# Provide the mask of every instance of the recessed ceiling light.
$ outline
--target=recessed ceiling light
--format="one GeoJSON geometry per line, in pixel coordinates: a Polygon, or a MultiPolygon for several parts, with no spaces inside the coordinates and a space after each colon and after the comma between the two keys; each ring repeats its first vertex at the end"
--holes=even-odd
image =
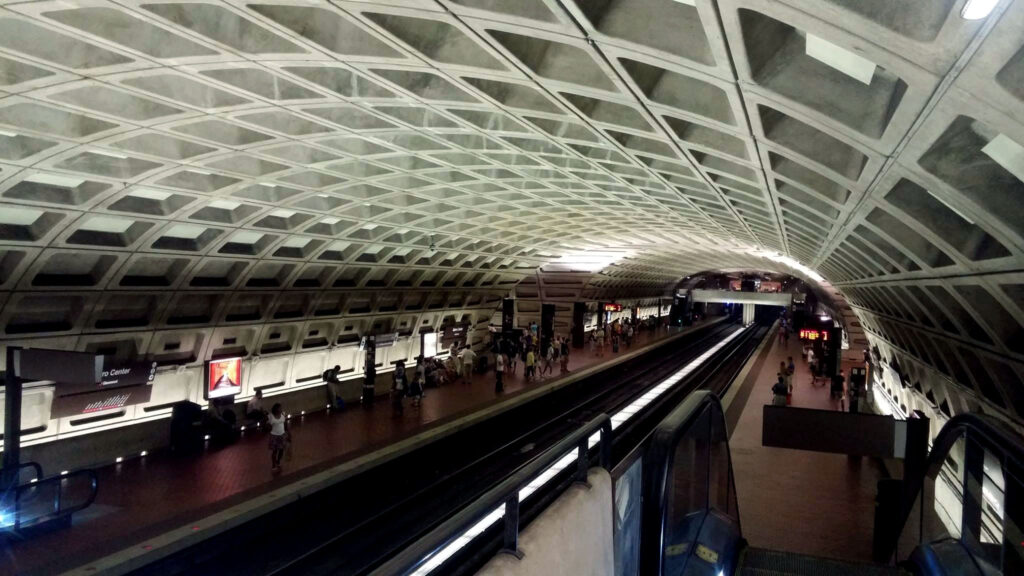
{"type": "Polygon", "coordinates": [[[1022,146],[1012,139],[1000,133],[983,147],[981,151],[988,156],[1013,175],[1020,181],[1024,182],[1024,146],[1022,146]]]}
{"type": "Polygon", "coordinates": [[[985,18],[992,12],[999,0],[967,0],[961,12],[961,17],[967,20],[976,20],[985,18]]]}
{"type": "Polygon", "coordinates": [[[875,71],[876,65],[872,62],[847,49],[843,48],[812,34],[806,34],[806,51],[807,55],[865,84],[870,85],[875,71]]]}

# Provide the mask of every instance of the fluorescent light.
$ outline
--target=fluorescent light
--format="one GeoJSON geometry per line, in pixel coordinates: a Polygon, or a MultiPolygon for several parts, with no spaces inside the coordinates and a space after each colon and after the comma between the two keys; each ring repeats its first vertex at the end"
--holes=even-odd
{"type": "Polygon", "coordinates": [[[982,148],[982,152],[987,155],[1019,180],[1024,182],[1024,147],[1008,137],[1000,133],[982,148]]]}
{"type": "Polygon", "coordinates": [[[98,149],[92,149],[91,153],[118,159],[127,159],[128,157],[124,155],[116,153],[98,149]]]}
{"type": "Polygon", "coordinates": [[[24,179],[29,182],[67,188],[75,188],[86,181],[83,179],[62,175],[43,173],[36,173],[24,179]]]}
{"type": "Polygon", "coordinates": [[[845,49],[812,34],[807,33],[806,38],[806,51],[807,55],[865,84],[870,85],[875,71],[876,65],[872,62],[851,51],[845,49]]]}
{"type": "Polygon", "coordinates": [[[968,223],[974,226],[975,222],[973,220],[965,215],[942,198],[940,197],[930,190],[926,188],[925,190],[927,191],[929,195],[953,212],[968,223]]]}
{"type": "Polygon", "coordinates": [[[967,0],[961,12],[961,17],[967,20],[976,20],[985,18],[992,12],[999,0],[967,0]]]}

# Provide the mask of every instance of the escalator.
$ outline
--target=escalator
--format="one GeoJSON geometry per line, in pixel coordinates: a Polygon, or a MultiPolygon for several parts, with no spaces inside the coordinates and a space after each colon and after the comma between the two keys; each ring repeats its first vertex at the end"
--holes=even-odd
{"type": "Polygon", "coordinates": [[[901,479],[904,497],[897,505],[896,524],[901,530],[893,530],[888,563],[859,564],[746,546],[741,532],[724,418],[717,398],[709,392],[694,392],[658,426],[642,454],[643,486],[641,494],[642,512],[633,525],[622,523],[623,530],[635,530],[639,553],[634,564],[617,566],[616,575],[792,576],[842,575],[860,576],[912,574],[920,576],[980,576],[1024,574],[1024,536],[1021,529],[1024,518],[1024,467],[1024,438],[999,421],[986,416],[969,414],[951,418],[936,438],[921,476],[901,479]]]}

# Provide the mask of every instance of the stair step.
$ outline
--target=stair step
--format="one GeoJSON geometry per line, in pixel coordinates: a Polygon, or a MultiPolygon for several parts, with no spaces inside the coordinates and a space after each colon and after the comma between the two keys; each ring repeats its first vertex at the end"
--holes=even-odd
{"type": "Polygon", "coordinates": [[[740,567],[739,576],[904,576],[907,574],[899,568],[872,564],[848,562],[793,553],[755,548],[748,548],[745,552],[740,567]]]}

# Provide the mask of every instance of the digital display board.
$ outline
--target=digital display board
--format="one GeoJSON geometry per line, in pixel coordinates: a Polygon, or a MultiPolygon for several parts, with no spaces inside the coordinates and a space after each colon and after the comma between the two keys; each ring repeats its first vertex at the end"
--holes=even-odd
{"type": "Polygon", "coordinates": [[[605,303],[604,306],[604,311],[609,312],[618,312],[622,310],[622,305],[615,303],[605,303]]]}
{"type": "Polygon", "coordinates": [[[828,331],[823,331],[807,329],[802,329],[804,330],[800,330],[800,339],[811,340],[809,341],[819,340],[828,341],[828,331]]]}
{"type": "Polygon", "coordinates": [[[206,377],[205,399],[213,399],[236,395],[241,392],[242,358],[229,358],[231,359],[212,360],[207,363],[206,377]]]}

